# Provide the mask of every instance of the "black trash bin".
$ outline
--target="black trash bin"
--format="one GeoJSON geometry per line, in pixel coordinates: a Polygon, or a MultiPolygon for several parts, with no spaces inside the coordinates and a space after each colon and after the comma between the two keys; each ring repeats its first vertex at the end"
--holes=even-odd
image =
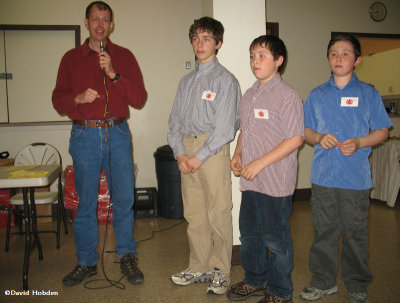
{"type": "Polygon", "coordinates": [[[158,207],[160,215],[163,217],[171,219],[179,219],[183,218],[183,208],[181,188],[181,177],[177,162],[174,157],[172,148],[168,145],[158,147],[154,154],[157,180],[158,186],[158,207]]]}

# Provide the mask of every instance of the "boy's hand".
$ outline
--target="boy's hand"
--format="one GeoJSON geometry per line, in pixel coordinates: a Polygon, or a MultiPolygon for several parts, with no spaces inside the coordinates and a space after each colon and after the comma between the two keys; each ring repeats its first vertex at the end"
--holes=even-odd
{"type": "Polygon", "coordinates": [[[231,168],[232,171],[235,176],[240,176],[241,172],[242,165],[241,156],[240,154],[234,154],[234,156],[233,156],[230,164],[231,168]]]}
{"type": "Polygon", "coordinates": [[[187,164],[190,168],[190,172],[193,173],[198,169],[201,167],[202,163],[196,156],[192,156],[187,160],[187,164]]]}
{"type": "Polygon", "coordinates": [[[338,143],[337,145],[343,155],[348,156],[352,155],[358,149],[360,145],[360,141],[359,138],[352,138],[346,140],[342,143],[338,143]]]}
{"type": "Polygon", "coordinates": [[[187,160],[188,162],[188,157],[186,155],[182,154],[183,155],[179,155],[177,158],[178,167],[181,172],[182,173],[186,174],[191,172],[191,167],[188,165],[187,160]]]}
{"type": "Polygon", "coordinates": [[[337,139],[334,135],[330,134],[322,134],[319,143],[324,149],[330,149],[336,147],[338,143],[339,143],[337,139]]]}
{"type": "Polygon", "coordinates": [[[260,159],[256,159],[244,167],[241,172],[241,175],[244,179],[252,181],[265,167],[261,161],[260,159]]]}

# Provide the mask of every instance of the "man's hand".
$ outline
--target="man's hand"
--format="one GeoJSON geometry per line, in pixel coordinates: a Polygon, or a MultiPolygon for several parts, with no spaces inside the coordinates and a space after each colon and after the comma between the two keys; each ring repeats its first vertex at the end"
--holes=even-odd
{"type": "Polygon", "coordinates": [[[97,91],[94,90],[90,88],[89,88],[84,91],[84,92],[80,94],[75,97],[75,103],[80,104],[86,103],[90,103],[94,102],[96,98],[100,98],[100,96],[97,91]]]}
{"type": "Polygon", "coordinates": [[[189,165],[191,169],[191,173],[193,173],[198,169],[201,167],[202,163],[196,156],[193,156],[191,157],[187,160],[188,167],[189,165]]]}
{"type": "Polygon", "coordinates": [[[105,74],[111,79],[115,77],[116,73],[114,69],[113,68],[111,58],[108,54],[108,53],[104,51],[99,53],[100,61],[100,66],[103,71],[104,69],[105,74]]]}
{"type": "Polygon", "coordinates": [[[337,145],[343,155],[348,156],[349,156],[355,153],[355,152],[360,146],[360,139],[358,138],[351,138],[346,140],[342,143],[338,143],[337,145]]]}
{"type": "Polygon", "coordinates": [[[188,164],[187,162],[188,158],[186,155],[182,154],[177,157],[178,168],[181,172],[182,173],[186,174],[191,172],[191,168],[188,164]]]}
{"type": "Polygon", "coordinates": [[[238,177],[239,175],[240,177],[242,165],[241,156],[240,154],[234,154],[230,163],[231,169],[234,175],[238,177]]]}

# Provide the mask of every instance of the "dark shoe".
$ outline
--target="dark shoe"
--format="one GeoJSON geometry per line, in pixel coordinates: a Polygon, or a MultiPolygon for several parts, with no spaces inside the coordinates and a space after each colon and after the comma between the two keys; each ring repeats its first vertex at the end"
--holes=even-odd
{"type": "Polygon", "coordinates": [[[368,293],[350,293],[351,303],[370,303],[370,300],[367,294],[368,293]]]}
{"type": "Polygon", "coordinates": [[[264,297],[264,298],[257,302],[258,303],[291,303],[293,302],[291,298],[290,299],[286,299],[280,298],[274,295],[268,294],[264,297]]]}
{"type": "Polygon", "coordinates": [[[126,253],[120,260],[120,262],[121,272],[125,274],[129,282],[136,285],[139,284],[143,283],[144,279],[143,273],[141,271],[138,267],[137,263],[137,259],[133,253],[126,253]]]}
{"type": "Polygon", "coordinates": [[[97,265],[92,266],[78,265],[71,272],[64,277],[62,281],[65,286],[73,286],[78,284],[83,281],[84,278],[92,276],[96,274],[97,274],[97,265]]]}
{"type": "Polygon", "coordinates": [[[242,281],[231,286],[230,290],[228,291],[227,296],[230,299],[234,301],[239,301],[246,300],[248,297],[253,296],[264,296],[266,291],[267,287],[263,287],[259,288],[246,284],[242,281]]]}

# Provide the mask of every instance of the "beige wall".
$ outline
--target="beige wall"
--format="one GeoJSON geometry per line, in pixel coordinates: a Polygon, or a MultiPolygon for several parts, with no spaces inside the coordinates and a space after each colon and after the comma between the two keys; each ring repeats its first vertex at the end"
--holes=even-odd
{"type": "Polygon", "coordinates": [[[373,84],[382,96],[389,95],[400,95],[400,48],[396,48],[367,56],[363,56],[360,64],[356,67],[355,71],[360,79],[361,80],[373,84]]]}

